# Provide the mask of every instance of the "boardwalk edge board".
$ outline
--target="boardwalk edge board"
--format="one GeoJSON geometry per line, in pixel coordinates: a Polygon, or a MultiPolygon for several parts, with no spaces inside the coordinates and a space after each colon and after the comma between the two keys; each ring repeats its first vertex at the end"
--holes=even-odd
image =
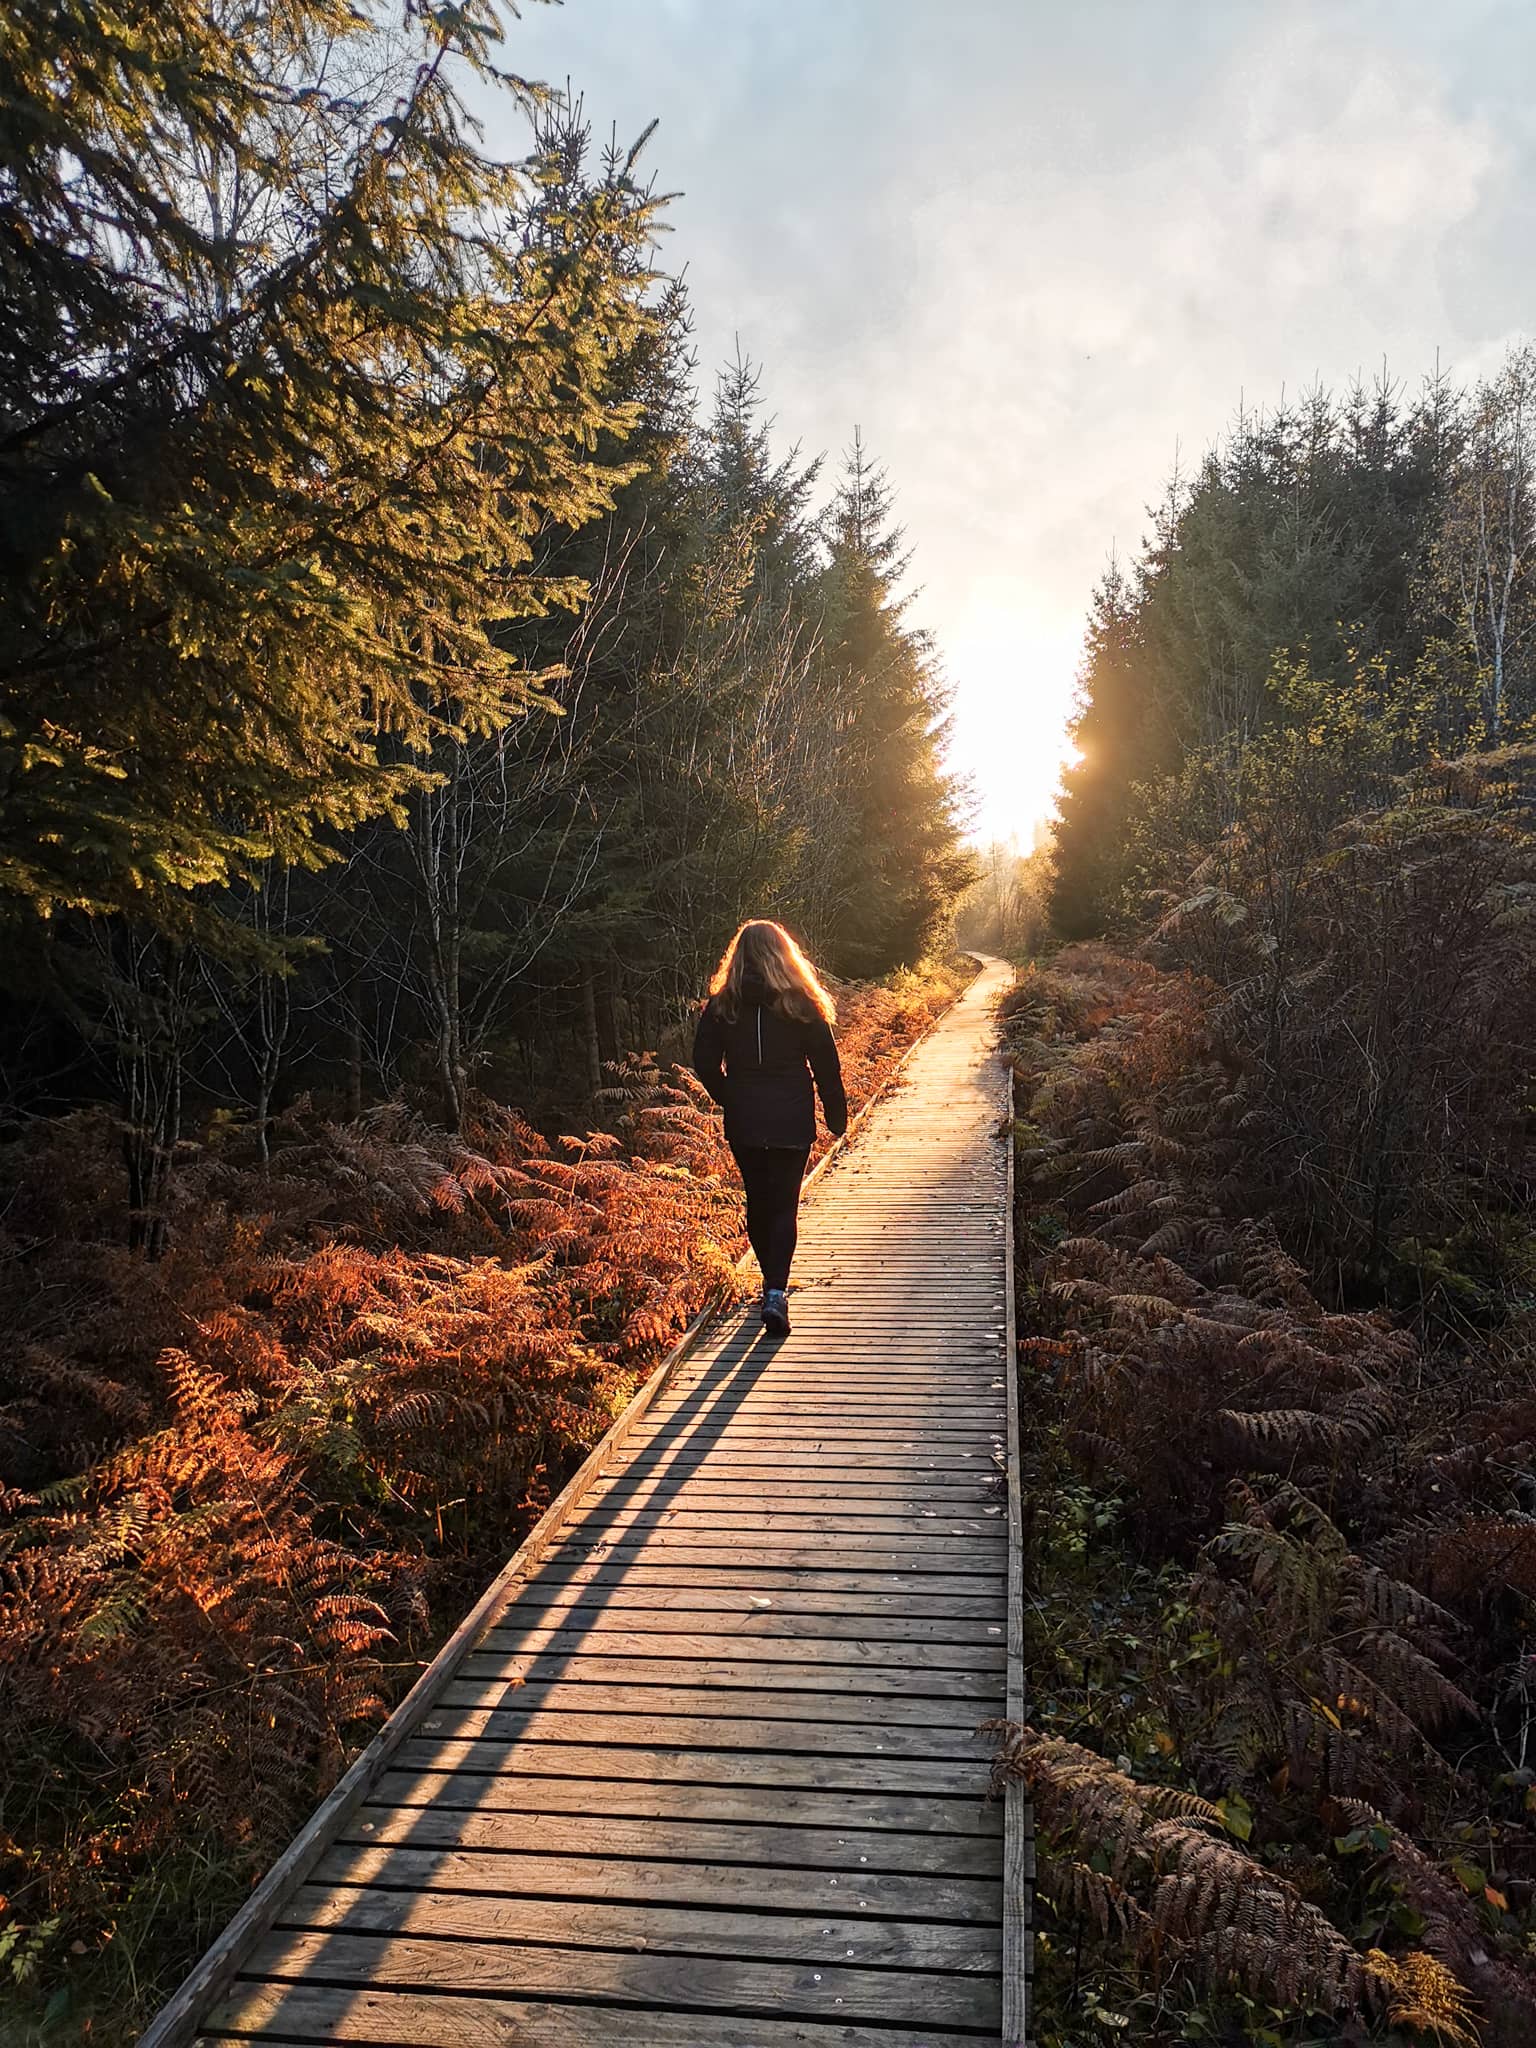
{"type": "MultiPolygon", "coordinates": [[[[464,1655],[516,1598],[529,1569],[541,1559],[578,1502],[707,1337],[737,1310],[729,1305],[702,1310],[613,1423],[374,1736],[253,1889],[235,1915],[141,2035],[138,2048],[189,2048],[210,2006],[230,1989],[238,1972],[272,1928],[276,1918],[358,1810],[403,1743],[417,1733],[422,1717],[438,1702],[464,1655]]],[[[873,1110],[898,1085],[913,1057],[955,1007],[953,1001],[928,1023],[804,1180],[808,1190],[847,1149],[873,1110]]]]}
{"type": "MultiPolygon", "coordinates": [[[[1008,1586],[1006,1626],[1006,1716],[1015,1724],[1024,1721],[1024,1615],[1021,1471],[1021,1435],[1015,1281],[1015,1073],[1005,1050],[1007,1081],[1004,1139],[1006,1147],[1006,1228],[1004,1238],[1005,1302],[1005,1393],[1007,1434],[1008,1586]]],[[[1033,1953],[1033,1893],[1035,1872],[1032,1808],[1023,1782],[1011,1777],[1004,1787],[1003,1868],[1002,2048],[1027,2048],[1033,1953]]]]}

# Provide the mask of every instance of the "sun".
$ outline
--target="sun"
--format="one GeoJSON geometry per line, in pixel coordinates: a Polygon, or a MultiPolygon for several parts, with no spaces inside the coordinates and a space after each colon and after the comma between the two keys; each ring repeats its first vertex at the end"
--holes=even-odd
{"type": "Polygon", "coordinates": [[[1051,819],[1063,770],[1080,757],[1071,737],[1081,651],[1081,624],[987,606],[944,636],[945,668],[953,691],[950,763],[970,783],[978,802],[970,836],[981,843],[1013,841],[1028,851],[1051,819]]]}

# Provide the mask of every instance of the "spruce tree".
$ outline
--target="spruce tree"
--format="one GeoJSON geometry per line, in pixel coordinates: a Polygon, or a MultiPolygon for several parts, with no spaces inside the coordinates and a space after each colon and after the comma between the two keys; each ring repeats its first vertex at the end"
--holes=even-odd
{"type": "Polygon", "coordinates": [[[1399,674],[1408,674],[1447,628],[1429,573],[1456,444],[1442,387],[1432,383],[1420,405],[1405,408],[1386,381],[1335,398],[1320,390],[1266,414],[1244,414],[1189,481],[1176,476],[1154,518],[1152,536],[1128,572],[1113,566],[1096,596],[1081,679],[1083,707],[1074,732],[1084,758],[1068,772],[1055,853],[1054,915],[1064,935],[1101,931],[1130,909],[1136,827],[1150,792],[1192,755],[1245,743],[1293,714],[1272,680],[1297,661],[1317,675],[1348,676],[1358,659],[1389,655],[1399,674]]]}
{"type": "Polygon", "coordinates": [[[853,796],[850,830],[843,851],[843,894],[829,935],[840,972],[875,974],[919,959],[936,935],[945,913],[974,876],[974,860],[960,844],[959,791],[943,765],[948,699],[929,636],[903,623],[908,601],[897,590],[908,563],[902,531],[893,521],[893,496],[884,469],[870,462],[858,431],[824,523],[828,559],[823,579],[822,721],[826,745],[837,750],[853,796]]]}
{"type": "Polygon", "coordinates": [[[4,0],[6,107],[0,135],[0,662],[0,903],[34,912],[127,910],[174,930],[204,887],[319,858],[327,836],[400,808],[425,778],[438,739],[493,730],[540,696],[541,679],[511,644],[515,621],[580,598],[578,580],[543,572],[534,545],[550,521],[574,526],[603,509],[626,469],[592,448],[629,424],[609,374],[643,322],[650,203],[621,159],[598,182],[570,184],[549,147],[521,170],[485,156],[455,86],[469,72],[534,106],[539,92],[499,72],[491,0],[406,10],[396,25],[337,0],[273,0],[245,9],[194,0],[4,0]]]}

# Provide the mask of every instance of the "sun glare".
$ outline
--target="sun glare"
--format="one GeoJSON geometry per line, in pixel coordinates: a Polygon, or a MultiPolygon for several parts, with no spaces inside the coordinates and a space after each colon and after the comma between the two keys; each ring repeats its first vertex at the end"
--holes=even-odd
{"type": "Polygon", "coordinates": [[[1081,646],[1080,626],[989,610],[946,636],[946,665],[954,690],[950,761],[969,780],[977,803],[970,837],[983,843],[1013,841],[1028,851],[1050,821],[1062,771],[1079,757],[1069,735],[1081,646]]]}

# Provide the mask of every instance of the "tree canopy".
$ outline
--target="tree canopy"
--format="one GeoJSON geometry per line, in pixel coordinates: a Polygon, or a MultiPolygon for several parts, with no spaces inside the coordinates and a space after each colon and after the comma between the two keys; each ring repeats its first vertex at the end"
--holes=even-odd
{"type": "Polygon", "coordinates": [[[466,72],[498,83],[536,112],[548,99],[495,66],[496,11],[484,2],[408,11],[396,25],[332,0],[249,7],[190,0],[57,7],[18,0],[6,10],[7,102],[0,147],[0,538],[7,595],[0,617],[0,891],[45,913],[66,906],[184,924],[199,891],[258,874],[268,860],[312,866],[331,834],[401,811],[436,740],[493,731],[544,694],[510,628],[520,619],[579,601],[580,585],[536,559],[542,531],[592,518],[627,473],[616,453],[594,450],[630,426],[635,408],[615,395],[615,372],[644,329],[651,205],[626,158],[575,184],[562,175],[559,123],[543,120],[527,164],[498,164],[483,152],[458,92],[466,72]]]}
{"type": "Polygon", "coordinates": [[[1270,729],[1295,725],[1303,699],[1285,685],[1298,664],[1345,690],[1366,665],[1385,664],[1388,692],[1416,703],[1419,753],[1498,745],[1536,717],[1536,576],[1532,572],[1533,491],[1536,487],[1536,356],[1527,344],[1472,390],[1458,391],[1437,373],[1411,401],[1390,381],[1241,416],[1192,477],[1173,478],[1138,559],[1112,563],[1093,599],[1075,735],[1083,759],[1068,772],[1057,838],[1055,914],[1064,933],[1083,936],[1131,914],[1153,873],[1138,854],[1141,826],[1190,763],[1227,761],[1270,729]]]}

